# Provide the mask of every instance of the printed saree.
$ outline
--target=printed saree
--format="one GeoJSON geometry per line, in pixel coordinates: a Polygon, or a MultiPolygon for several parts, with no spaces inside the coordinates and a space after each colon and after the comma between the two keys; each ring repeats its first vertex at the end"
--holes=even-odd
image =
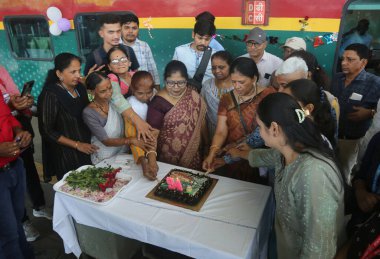
{"type": "Polygon", "coordinates": [[[206,112],[206,106],[200,95],[195,91],[191,89],[187,89],[185,93],[177,103],[165,114],[158,138],[157,146],[158,160],[164,162],[192,169],[201,169],[201,158],[200,154],[201,134],[202,123],[204,123],[206,112]]]}
{"type": "MultiPolygon", "coordinates": [[[[240,141],[247,135],[241,122],[238,110],[230,94],[229,93],[222,96],[219,106],[218,115],[226,116],[227,118],[228,133],[225,145],[240,141]]],[[[260,177],[258,168],[251,168],[247,160],[241,160],[231,164],[228,164],[217,170],[217,174],[228,177],[245,181],[260,183],[266,183],[266,179],[260,177]]],[[[272,87],[268,87],[257,95],[250,101],[240,104],[240,108],[242,116],[248,128],[248,134],[254,132],[257,127],[256,116],[256,111],[259,104],[263,98],[272,93],[277,91],[272,87]]]]}

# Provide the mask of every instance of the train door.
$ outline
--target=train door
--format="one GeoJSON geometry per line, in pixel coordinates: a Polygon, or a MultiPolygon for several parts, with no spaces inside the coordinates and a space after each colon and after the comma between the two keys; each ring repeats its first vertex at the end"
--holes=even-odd
{"type": "Polygon", "coordinates": [[[368,64],[366,70],[380,76],[380,1],[376,0],[351,0],[346,3],[342,11],[341,24],[340,23],[339,39],[336,50],[334,66],[334,72],[340,72],[340,58],[344,50],[344,48],[353,43],[359,43],[367,45],[371,51],[371,56],[368,64]]]}

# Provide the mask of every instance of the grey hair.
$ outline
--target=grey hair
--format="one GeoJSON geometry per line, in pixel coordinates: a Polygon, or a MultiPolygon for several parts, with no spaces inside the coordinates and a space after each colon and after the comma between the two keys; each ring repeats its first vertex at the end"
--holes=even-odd
{"type": "Polygon", "coordinates": [[[298,57],[291,57],[287,59],[286,59],[275,72],[275,76],[287,74],[290,74],[296,72],[305,72],[305,76],[307,76],[308,70],[307,64],[306,63],[302,58],[298,57]]]}

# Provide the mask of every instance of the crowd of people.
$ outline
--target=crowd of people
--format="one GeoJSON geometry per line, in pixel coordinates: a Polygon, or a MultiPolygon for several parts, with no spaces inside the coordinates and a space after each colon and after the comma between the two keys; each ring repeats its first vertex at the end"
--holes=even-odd
{"type": "MultiPolygon", "coordinates": [[[[277,258],[343,258],[366,254],[375,255],[372,246],[379,253],[379,232],[372,238],[365,239],[366,245],[358,244],[357,237],[366,232],[358,227],[368,220],[369,224],[377,225],[380,205],[380,113],[375,112],[380,108],[380,78],[365,71],[370,52],[366,45],[355,43],[347,45],[342,53],[341,66],[343,70],[330,80],[315,56],[306,50],[306,44],[302,38],[294,37],[287,39],[283,46],[284,60],[265,51],[268,42],[265,30],[257,27],[251,30],[245,40],[247,54],[234,58],[215,38],[215,18],[209,11],[197,15],[192,35],[193,41],[175,48],[173,59],[167,63],[163,76],[164,85],[160,88],[160,79],[152,52],[147,42],[138,39],[139,19],[133,12],[126,15],[104,14],[99,23],[99,35],[104,42],[87,57],[83,77],[81,73],[82,58],[70,53],[61,53],[54,58],[54,67],[48,73],[37,103],[38,124],[42,140],[43,170],[45,180],[49,181],[54,174],[59,180],[69,171],[88,164],[94,164],[123,152],[132,152],[136,164],[141,164],[143,175],[150,180],[155,180],[159,169],[157,161],[251,182],[273,186],[276,203],[274,226],[274,240],[269,247],[277,258]],[[345,226],[345,214],[352,214],[351,220],[345,226]]],[[[27,188],[33,204],[33,215],[51,219],[51,214],[46,210],[43,194],[33,160],[31,117],[34,100],[31,95],[22,96],[4,68],[0,66],[0,125],[1,129],[0,158],[0,229],[0,257],[34,258],[26,239],[33,242],[39,233],[31,227],[25,212],[24,193],[27,188]]]]}

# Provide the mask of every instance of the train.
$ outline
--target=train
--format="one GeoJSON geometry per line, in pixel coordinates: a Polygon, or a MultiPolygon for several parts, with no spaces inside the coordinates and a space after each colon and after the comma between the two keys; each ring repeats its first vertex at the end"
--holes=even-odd
{"type": "Polygon", "coordinates": [[[31,94],[36,98],[40,93],[48,70],[52,68],[54,58],[58,53],[69,52],[81,56],[85,61],[86,54],[99,45],[100,40],[96,21],[101,14],[111,12],[122,14],[126,12],[134,12],[140,19],[140,32],[139,37],[150,45],[160,74],[162,75],[166,63],[171,60],[176,46],[192,41],[191,34],[197,13],[208,11],[216,16],[215,24],[217,29],[216,39],[236,57],[247,52],[243,38],[254,27],[259,26],[267,32],[268,43],[267,51],[282,58],[282,46],[287,38],[295,36],[304,38],[307,44],[307,50],[318,56],[319,64],[332,76],[335,71],[342,34],[355,24],[359,18],[370,18],[371,23],[369,32],[373,34],[375,40],[378,33],[380,2],[375,0],[322,0],[318,1],[300,0],[230,0],[226,1],[214,0],[205,1],[195,0],[172,1],[167,0],[13,0],[0,0],[0,63],[7,69],[20,89],[26,81],[36,80],[31,94]],[[57,35],[49,34],[49,28],[55,23],[47,17],[48,7],[56,7],[61,11],[62,17],[68,20],[68,30],[57,35]],[[252,11],[249,4],[260,3],[265,5],[266,24],[252,24],[252,11]]]}

